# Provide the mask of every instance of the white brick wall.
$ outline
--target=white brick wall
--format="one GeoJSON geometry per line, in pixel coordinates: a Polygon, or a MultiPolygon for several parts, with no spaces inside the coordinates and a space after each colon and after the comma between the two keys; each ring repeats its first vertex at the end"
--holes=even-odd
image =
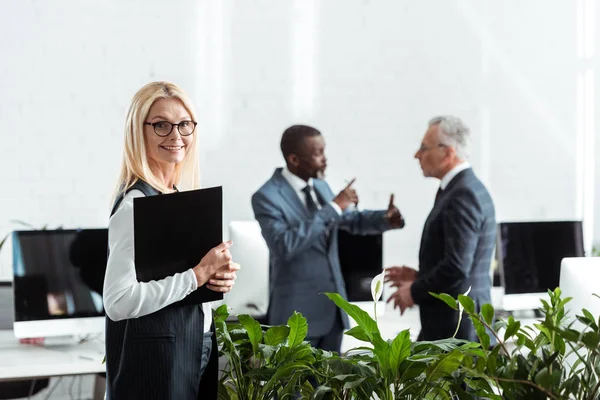
{"type": "MultiPolygon", "coordinates": [[[[17,218],[39,226],[104,226],[122,148],[122,129],[127,105],[135,91],[147,81],[162,79],[176,81],[191,93],[200,114],[202,184],[225,186],[225,227],[230,219],[252,219],[249,197],[281,162],[278,147],[279,135],[290,123],[311,123],[321,129],[327,139],[331,183],[335,190],[355,175],[363,207],[385,207],[390,191],[396,193],[397,202],[409,222],[405,231],[386,234],[386,263],[415,263],[421,230],[437,183],[423,179],[413,155],[430,116],[440,113],[455,113],[472,126],[475,137],[472,164],[493,192],[500,219],[553,218],[576,218],[575,149],[576,106],[575,5],[567,2],[500,3],[491,1],[415,2],[346,0],[342,1],[172,1],[33,1],[1,0],[0,5],[5,21],[0,28],[0,55],[0,111],[2,154],[0,161],[0,227],[4,232],[15,227],[7,221],[17,218]],[[544,7],[544,18],[539,18],[539,8],[544,7]]],[[[7,275],[9,261],[6,250],[0,258],[0,276],[7,275]]]]}

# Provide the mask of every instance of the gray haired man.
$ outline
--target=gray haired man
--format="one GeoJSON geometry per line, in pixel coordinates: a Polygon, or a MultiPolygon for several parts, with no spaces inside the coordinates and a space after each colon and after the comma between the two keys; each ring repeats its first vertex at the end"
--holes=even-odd
{"type": "MultiPolygon", "coordinates": [[[[419,271],[406,266],[390,267],[386,273],[386,280],[398,289],[389,299],[402,312],[417,303],[420,309],[421,329],[419,340],[434,340],[451,337],[454,333],[459,322],[458,313],[443,302],[433,297],[428,293],[447,293],[455,297],[468,291],[478,311],[483,304],[491,302],[491,289],[490,266],[496,238],[496,225],[494,204],[486,188],[476,176],[467,160],[470,137],[469,129],[459,118],[452,116],[442,116],[431,119],[420,147],[414,157],[419,160],[424,176],[440,179],[440,187],[436,195],[433,207],[424,225],[419,255],[419,271]]],[[[473,326],[469,318],[462,318],[456,337],[469,340],[478,340],[473,326]]]]}

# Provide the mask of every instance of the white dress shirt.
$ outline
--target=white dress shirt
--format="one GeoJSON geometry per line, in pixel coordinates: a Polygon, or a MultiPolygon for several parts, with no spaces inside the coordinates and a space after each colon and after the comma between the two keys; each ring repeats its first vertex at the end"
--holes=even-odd
{"type": "MultiPolygon", "coordinates": [[[[109,253],[103,291],[104,306],[107,316],[114,321],[141,317],[160,310],[169,305],[184,298],[198,287],[197,279],[192,269],[165,278],[157,281],[143,282],[137,282],[135,268],[133,198],[145,196],[141,191],[131,190],[124,198],[117,210],[109,220],[108,234],[109,238],[109,253]]],[[[209,332],[212,321],[212,311],[210,303],[203,303],[202,308],[205,316],[204,321],[204,332],[209,332]]]]}
{"type": "MultiPolygon", "coordinates": [[[[299,197],[302,203],[307,207],[306,196],[303,190],[308,184],[311,188],[310,194],[313,200],[319,209],[322,207],[316,195],[313,184],[313,178],[309,178],[308,183],[301,178],[291,172],[286,166],[282,171],[282,176],[287,180],[294,190],[299,197]]],[[[329,202],[339,215],[341,215],[342,211],[339,205],[333,201],[329,202]]]]}
{"type": "Polygon", "coordinates": [[[463,161],[448,172],[447,172],[441,180],[440,185],[440,189],[444,190],[455,176],[464,170],[469,168],[471,167],[469,163],[467,161],[463,161]]]}

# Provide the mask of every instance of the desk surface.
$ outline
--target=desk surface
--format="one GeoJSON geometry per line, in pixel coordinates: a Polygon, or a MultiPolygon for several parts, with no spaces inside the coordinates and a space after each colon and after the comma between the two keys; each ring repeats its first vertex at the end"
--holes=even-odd
{"type": "Polygon", "coordinates": [[[104,350],[104,344],[97,340],[75,345],[63,346],[43,346],[27,344],[22,344],[15,338],[12,330],[0,330],[0,380],[14,380],[30,378],[40,378],[57,376],[91,374],[105,372],[105,366],[102,362],[104,350]]]}

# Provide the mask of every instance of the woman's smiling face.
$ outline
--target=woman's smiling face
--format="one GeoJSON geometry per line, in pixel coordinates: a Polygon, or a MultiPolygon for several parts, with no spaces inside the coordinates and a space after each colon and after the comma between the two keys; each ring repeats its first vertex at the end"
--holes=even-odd
{"type": "Polygon", "coordinates": [[[191,116],[180,100],[174,98],[158,99],[152,106],[145,121],[144,130],[144,134],[146,142],[147,154],[150,161],[160,167],[172,168],[176,164],[181,162],[185,157],[188,146],[192,145],[194,132],[187,136],[182,136],[177,126],[173,126],[171,132],[166,136],[162,137],[155,133],[155,129],[159,130],[164,130],[166,125],[168,131],[169,124],[160,124],[162,122],[166,122],[172,124],[178,124],[184,121],[192,121],[191,116]],[[146,123],[154,124],[159,123],[156,127],[146,123]]]}

